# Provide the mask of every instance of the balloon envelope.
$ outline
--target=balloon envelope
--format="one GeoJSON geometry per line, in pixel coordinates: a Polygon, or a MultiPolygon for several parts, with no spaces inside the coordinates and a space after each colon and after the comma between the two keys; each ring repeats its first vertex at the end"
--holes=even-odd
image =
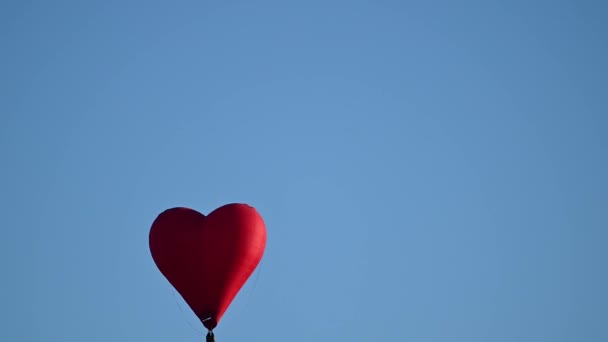
{"type": "Polygon", "coordinates": [[[223,315],[242,287],[260,262],[266,246],[266,228],[261,216],[253,207],[243,204],[234,203],[220,207],[206,216],[195,210],[181,207],[169,209],[161,213],[152,224],[149,236],[149,245],[153,259],[160,271],[184,299],[204,325],[210,330],[216,327],[223,315]]]}

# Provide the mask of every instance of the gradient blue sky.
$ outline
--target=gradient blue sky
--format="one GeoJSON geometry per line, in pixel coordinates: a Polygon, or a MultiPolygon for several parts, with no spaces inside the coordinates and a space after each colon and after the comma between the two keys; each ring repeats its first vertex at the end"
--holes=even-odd
{"type": "Polygon", "coordinates": [[[97,1],[1,1],[0,5],[0,139],[1,281],[0,341],[203,341],[203,330],[154,265],[148,249],[148,231],[157,214],[172,206],[188,206],[205,213],[229,202],[246,202],[257,208],[268,224],[268,246],[261,266],[234,302],[216,331],[218,341],[495,341],[608,341],[608,136],[608,4],[602,1],[97,1]]]}

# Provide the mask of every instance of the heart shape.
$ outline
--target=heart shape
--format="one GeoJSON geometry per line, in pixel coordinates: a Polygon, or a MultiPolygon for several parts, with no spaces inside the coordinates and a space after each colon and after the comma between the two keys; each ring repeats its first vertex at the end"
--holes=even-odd
{"type": "Polygon", "coordinates": [[[233,203],[219,207],[206,216],[193,209],[181,207],[171,208],[161,213],[152,224],[149,235],[149,245],[153,260],[163,275],[182,297],[209,331],[216,327],[223,315],[242,287],[260,262],[266,246],[266,228],[261,216],[254,208],[245,204],[233,203]]]}

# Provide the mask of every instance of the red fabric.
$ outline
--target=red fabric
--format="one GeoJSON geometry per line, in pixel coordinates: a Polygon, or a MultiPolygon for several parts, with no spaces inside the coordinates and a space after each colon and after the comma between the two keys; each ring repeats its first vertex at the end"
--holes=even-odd
{"type": "Polygon", "coordinates": [[[207,216],[188,208],[174,208],[166,210],[155,219],[150,230],[149,243],[153,259],[160,271],[180,294],[205,326],[210,330],[216,327],[226,310],[259,263],[263,255],[266,244],[266,229],[262,218],[253,207],[243,204],[228,204],[213,211],[207,216]]]}

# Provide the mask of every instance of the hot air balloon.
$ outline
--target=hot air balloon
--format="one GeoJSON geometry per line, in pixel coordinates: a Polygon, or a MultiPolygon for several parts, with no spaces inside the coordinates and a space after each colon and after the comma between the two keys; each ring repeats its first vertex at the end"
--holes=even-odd
{"type": "Polygon", "coordinates": [[[227,309],[260,262],[266,246],[266,228],[263,220],[255,208],[245,204],[233,203],[219,207],[206,216],[193,209],[182,207],[171,208],[159,214],[152,224],[149,235],[149,245],[153,260],[162,274],[182,297],[202,323],[208,330],[207,341],[214,340],[213,329],[218,325],[227,309]]]}

